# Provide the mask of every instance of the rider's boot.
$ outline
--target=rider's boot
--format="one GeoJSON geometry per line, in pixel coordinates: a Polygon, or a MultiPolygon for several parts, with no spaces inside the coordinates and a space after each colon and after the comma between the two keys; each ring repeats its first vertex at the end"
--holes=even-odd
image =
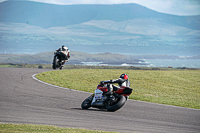
{"type": "Polygon", "coordinates": [[[64,63],[66,63],[61,61],[60,64],[60,70],[64,67],[64,63]]]}
{"type": "Polygon", "coordinates": [[[103,94],[106,96],[111,96],[113,93],[113,86],[111,84],[107,84],[108,91],[103,94]]]}

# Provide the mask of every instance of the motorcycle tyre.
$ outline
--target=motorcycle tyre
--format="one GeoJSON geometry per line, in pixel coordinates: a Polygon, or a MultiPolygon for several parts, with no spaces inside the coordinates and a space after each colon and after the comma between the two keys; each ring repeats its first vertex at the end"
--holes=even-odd
{"type": "Polygon", "coordinates": [[[107,105],[106,109],[107,107],[107,111],[109,111],[113,112],[119,109],[125,104],[126,100],[126,99],[123,95],[119,95],[119,101],[115,104],[111,106],[107,105]]]}
{"type": "Polygon", "coordinates": [[[52,67],[53,69],[57,69],[57,59],[55,55],[54,58],[52,67]]]}
{"type": "Polygon", "coordinates": [[[82,109],[87,109],[91,107],[91,104],[94,96],[92,94],[91,96],[87,98],[83,101],[81,105],[82,109]],[[89,100],[87,104],[84,103],[88,100],[89,100]]]}

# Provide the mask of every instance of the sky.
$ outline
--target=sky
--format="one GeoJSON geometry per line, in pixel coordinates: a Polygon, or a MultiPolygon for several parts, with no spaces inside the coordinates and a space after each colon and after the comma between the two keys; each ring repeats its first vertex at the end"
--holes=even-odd
{"type": "MultiPolygon", "coordinates": [[[[42,2],[46,3],[62,5],[81,4],[120,4],[131,3],[135,3],[146,7],[153,10],[164,13],[170,14],[183,16],[192,15],[200,15],[200,0],[25,0],[28,1],[42,2]]],[[[0,2],[6,1],[8,0],[0,0],[0,2]]],[[[16,0],[11,0],[14,1],[18,1],[16,0]]]]}

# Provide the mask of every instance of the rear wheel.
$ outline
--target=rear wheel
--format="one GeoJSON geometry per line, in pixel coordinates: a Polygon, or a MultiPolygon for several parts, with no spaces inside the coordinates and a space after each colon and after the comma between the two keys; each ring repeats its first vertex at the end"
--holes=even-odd
{"type": "Polygon", "coordinates": [[[93,101],[94,94],[92,94],[92,95],[84,100],[81,105],[82,109],[89,109],[87,108],[91,107],[92,99],[93,101]]]}
{"type": "Polygon", "coordinates": [[[106,108],[107,108],[108,111],[113,111],[113,112],[119,109],[125,104],[126,100],[126,99],[123,95],[120,95],[119,94],[118,99],[115,103],[109,104],[111,103],[108,103],[106,108]]]}

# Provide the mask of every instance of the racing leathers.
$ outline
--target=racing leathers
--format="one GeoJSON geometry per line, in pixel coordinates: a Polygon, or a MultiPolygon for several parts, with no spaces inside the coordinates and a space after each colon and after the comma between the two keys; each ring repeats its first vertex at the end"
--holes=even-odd
{"type": "Polygon", "coordinates": [[[121,86],[130,87],[130,83],[129,80],[125,80],[125,79],[120,78],[118,79],[113,80],[101,81],[100,84],[105,85],[103,84],[107,84],[108,92],[106,92],[106,95],[110,95],[114,92],[112,91],[117,91],[121,86]],[[118,83],[119,87],[115,85],[112,84],[114,83],[118,83]]]}
{"type": "Polygon", "coordinates": [[[59,58],[60,56],[59,61],[61,64],[62,65],[64,65],[65,62],[68,61],[69,57],[70,58],[69,52],[70,52],[67,47],[63,46],[57,50],[55,51],[60,53],[58,54],[60,55],[59,58]],[[63,63],[62,61],[63,59],[63,63]]]}

